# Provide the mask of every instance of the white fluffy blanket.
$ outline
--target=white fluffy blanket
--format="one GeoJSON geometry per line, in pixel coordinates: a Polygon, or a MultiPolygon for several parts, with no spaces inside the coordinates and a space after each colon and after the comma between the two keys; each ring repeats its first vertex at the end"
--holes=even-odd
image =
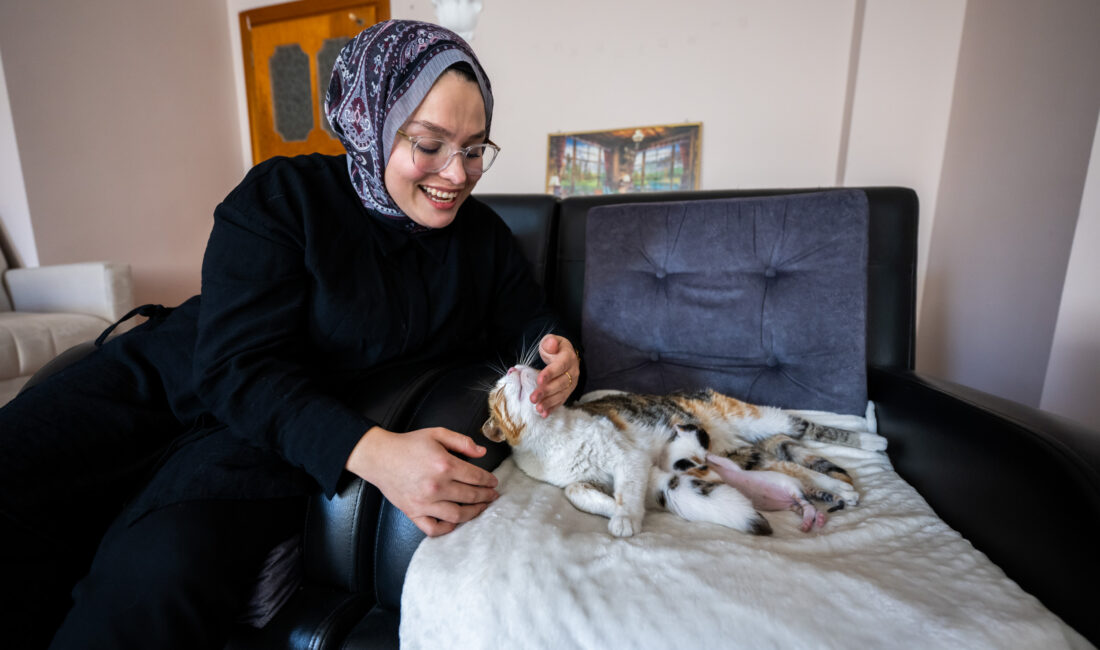
{"type": "MultiPolygon", "coordinates": [[[[863,497],[858,507],[833,513],[822,531],[799,532],[800,517],[790,512],[765,513],[775,531],[771,537],[754,537],[711,524],[689,523],[667,513],[649,512],[639,535],[619,540],[608,534],[606,519],[578,511],[564,497],[560,489],[531,479],[508,460],[497,469],[501,496],[482,515],[448,535],[423,541],[412,559],[404,585],[400,631],[402,648],[550,648],[795,648],[1088,648],[1088,642],[1016,585],[971,544],[937,518],[925,501],[894,472],[885,454],[817,444],[822,453],[850,470],[863,497]]],[[[873,419],[804,412],[805,417],[836,426],[873,432],[873,419]]]]}

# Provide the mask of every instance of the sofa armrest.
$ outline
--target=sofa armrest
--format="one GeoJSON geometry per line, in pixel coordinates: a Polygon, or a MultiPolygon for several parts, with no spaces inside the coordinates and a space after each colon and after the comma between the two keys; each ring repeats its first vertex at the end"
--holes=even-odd
{"type": "MultiPolygon", "coordinates": [[[[442,375],[430,389],[424,392],[410,418],[408,427],[410,431],[428,427],[441,426],[469,436],[478,444],[487,448],[486,454],[480,458],[461,458],[491,472],[511,453],[507,443],[493,443],[484,437],[480,430],[488,415],[486,392],[479,388],[499,379],[499,373],[487,362],[473,362],[442,375]]],[[[399,509],[383,498],[379,512],[374,561],[375,569],[375,591],[379,605],[395,612],[399,610],[404,577],[413,553],[425,536],[399,509]]]]}
{"type": "Polygon", "coordinates": [[[2,275],[15,312],[54,312],[91,314],[112,322],[117,321],[133,307],[134,301],[130,265],[108,262],[89,262],[28,268],[10,269],[2,275]]]}
{"type": "Polygon", "coordinates": [[[1092,610],[1095,587],[1100,581],[1100,564],[1095,561],[1095,543],[1100,534],[1100,434],[1062,418],[978,391],[902,369],[869,368],[869,396],[876,404],[879,432],[889,440],[888,452],[897,473],[921,493],[939,516],[1003,569],[1005,573],[1094,643],[1100,642],[1100,621],[1092,610]]]}
{"type": "MultiPolygon", "coordinates": [[[[414,552],[425,536],[405,515],[383,498],[378,513],[374,554],[376,604],[358,624],[343,645],[343,650],[398,648],[399,612],[405,574],[414,552]]],[[[488,363],[473,362],[450,370],[439,378],[421,397],[409,420],[408,431],[433,426],[440,426],[471,436],[478,444],[486,447],[487,453],[479,459],[463,459],[490,472],[494,469],[511,453],[506,443],[491,443],[479,431],[487,416],[487,400],[483,387],[499,378],[499,373],[488,363]]]]}

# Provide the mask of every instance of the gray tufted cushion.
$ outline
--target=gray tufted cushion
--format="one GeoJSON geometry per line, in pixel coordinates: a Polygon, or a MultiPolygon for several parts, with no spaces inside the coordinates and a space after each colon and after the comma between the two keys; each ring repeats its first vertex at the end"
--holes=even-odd
{"type": "Polygon", "coordinates": [[[656,393],[707,386],[753,403],[863,415],[866,409],[865,322],[868,213],[866,196],[855,189],[760,198],[724,199],[668,203],[637,203],[592,208],[587,217],[585,283],[582,324],[589,390],[607,388],[656,393]]]}

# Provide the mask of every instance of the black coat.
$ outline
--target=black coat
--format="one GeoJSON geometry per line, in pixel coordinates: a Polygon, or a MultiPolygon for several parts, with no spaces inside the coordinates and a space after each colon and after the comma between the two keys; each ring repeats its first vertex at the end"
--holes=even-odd
{"type": "Polygon", "coordinates": [[[141,370],[146,394],[160,394],[181,424],[181,433],[133,511],[137,514],[167,503],[197,498],[269,498],[301,494],[316,484],[332,495],[354,444],[374,423],[348,405],[362,374],[391,362],[469,354],[513,359],[547,330],[562,333],[507,226],[486,205],[468,198],[448,228],[412,235],[387,218],[364,208],[349,182],[345,156],[312,155],[268,160],[254,168],[218,207],[203,264],[201,295],[106,344],[101,351],[141,370]]]}

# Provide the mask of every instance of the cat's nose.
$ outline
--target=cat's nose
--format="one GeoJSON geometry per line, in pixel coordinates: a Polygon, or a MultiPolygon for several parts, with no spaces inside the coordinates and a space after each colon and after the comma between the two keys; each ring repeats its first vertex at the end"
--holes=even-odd
{"type": "Polygon", "coordinates": [[[507,375],[511,375],[511,374],[519,372],[517,368],[514,366],[508,370],[507,375]]]}

